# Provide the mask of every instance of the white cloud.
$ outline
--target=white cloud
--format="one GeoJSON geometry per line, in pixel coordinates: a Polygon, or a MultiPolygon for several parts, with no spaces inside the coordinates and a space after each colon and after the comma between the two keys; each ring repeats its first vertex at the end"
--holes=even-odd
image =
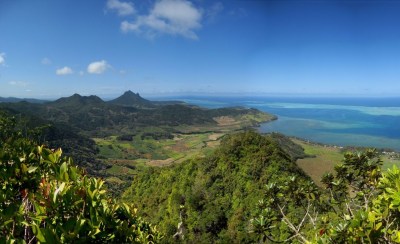
{"type": "Polygon", "coordinates": [[[111,10],[115,11],[121,16],[125,16],[133,14],[136,12],[134,7],[133,3],[128,2],[124,2],[117,0],[108,0],[107,3],[107,8],[111,10]]]}
{"type": "Polygon", "coordinates": [[[87,68],[87,72],[91,74],[100,74],[106,71],[110,66],[108,64],[105,60],[100,60],[102,61],[96,61],[89,64],[87,68]]]}
{"type": "Polygon", "coordinates": [[[124,32],[128,32],[132,31],[138,33],[143,33],[150,38],[162,33],[174,35],[180,35],[192,39],[197,39],[198,37],[194,31],[201,28],[202,11],[194,6],[192,3],[186,0],[161,0],[156,2],[148,15],[144,15],[138,16],[133,22],[125,21],[121,22],[121,30],[124,32]]]}
{"type": "Polygon", "coordinates": [[[46,57],[42,59],[41,62],[43,65],[49,65],[53,62],[48,58],[46,57]]]}
{"type": "Polygon", "coordinates": [[[29,84],[28,82],[20,81],[10,81],[9,84],[13,86],[21,87],[25,87],[29,84]]]}
{"type": "Polygon", "coordinates": [[[0,53],[0,65],[5,65],[5,53],[0,53]]]}
{"type": "Polygon", "coordinates": [[[59,75],[65,75],[72,74],[73,72],[73,70],[69,67],[66,66],[62,68],[56,70],[56,74],[59,75]]]}

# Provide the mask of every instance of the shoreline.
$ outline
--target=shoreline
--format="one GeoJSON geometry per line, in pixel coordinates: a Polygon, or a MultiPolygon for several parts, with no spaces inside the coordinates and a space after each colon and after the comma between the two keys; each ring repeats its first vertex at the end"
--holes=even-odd
{"type": "MultiPolygon", "coordinates": [[[[277,133],[282,134],[290,138],[297,139],[305,143],[307,143],[311,145],[317,145],[327,147],[337,148],[341,150],[362,150],[370,148],[373,148],[385,154],[392,154],[392,153],[400,155],[400,149],[397,149],[389,147],[364,146],[359,146],[354,144],[348,145],[343,145],[331,143],[326,143],[312,140],[302,137],[297,136],[289,135],[284,132],[276,131],[271,131],[265,132],[261,130],[262,125],[279,120],[279,117],[276,115],[274,115],[276,118],[272,120],[265,122],[260,123],[257,127],[257,131],[262,134],[264,134],[277,133]]],[[[371,136],[369,135],[362,135],[365,136],[371,136]]],[[[297,118],[292,118],[295,119],[297,118]]],[[[380,137],[383,138],[385,137],[380,137]]]]}
{"type": "MultiPolygon", "coordinates": [[[[317,142],[294,136],[287,136],[291,139],[297,140],[309,145],[314,146],[318,146],[327,148],[331,148],[340,150],[341,152],[350,151],[357,151],[369,149],[375,149],[379,152],[394,159],[400,159],[400,151],[392,149],[384,148],[369,147],[353,146],[340,146],[332,144],[328,144],[317,142]]],[[[274,133],[278,133],[276,132],[271,132],[274,133]]],[[[281,133],[282,134],[286,136],[285,134],[281,133]]]]}

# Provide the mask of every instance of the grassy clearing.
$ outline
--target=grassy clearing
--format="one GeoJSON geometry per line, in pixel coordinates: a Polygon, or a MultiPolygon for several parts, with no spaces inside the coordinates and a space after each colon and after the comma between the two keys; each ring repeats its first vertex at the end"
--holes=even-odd
{"type": "Polygon", "coordinates": [[[124,183],[125,182],[120,179],[116,177],[109,177],[105,180],[110,183],[117,184],[119,185],[124,183]]]}
{"type": "Polygon", "coordinates": [[[383,165],[382,167],[384,171],[385,170],[392,168],[393,168],[394,165],[398,167],[399,169],[400,167],[400,159],[394,159],[387,155],[384,155],[383,157],[382,155],[383,165]]]}
{"type": "MultiPolygon", "coordinates": [[[[306,154],[310,155],[311,157],[303,159],[299,159],[297,162],[298,166],[304,170],[312,179],[317,185],[321,186],[320,180],[323,175],[327,172],[334,172],[334,166],[342,161],[343,157],[343,153],[341,149],[337,147],[332,146],[320,145],[309,143],[296,139],[291,139],[296,143],[303,147],[306,154]]],[[[392,159],[387,155],[382,155],[381,158],[383,162],[382,168],[384,171],[388,169],[393,167],[393,164],[400,168],[400,160],[396,159],[392,159]]]]}
{"type": "Polygon", "coordinates": [[[132,175],[136,172],[132,169],[129,169],[129,168],[118,165],[111,165],[113,166],[109,169],[108,170],[109,173],[115,175],[125,174],[125,175],[129,174],[132,175]]]}
{"type": "Polygon", "coordinates": [[[295,139],[292,140],[304,148],[306,154],[313,156],[308,158],[300,159],[297,162],[298,166],[304,170],[312,179],[317,185],[321,185],[320,182],[321,177],[327,172],[333,172],[334,166],[342,160],[343,156],[339,148],[311,144],[295,139]]]}

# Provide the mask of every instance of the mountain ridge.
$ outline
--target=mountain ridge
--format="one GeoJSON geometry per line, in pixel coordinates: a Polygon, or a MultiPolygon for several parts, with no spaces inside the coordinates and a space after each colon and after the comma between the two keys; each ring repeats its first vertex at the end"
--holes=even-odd
{"type": "Polygon", "coordinates": [[[216,118],[226,116],[230,116],[234,127],[235,125],[234,120],[241,124],[243,119],[251,126],[274,119],[275,117],[254,109],[240,108],[231,108],[209,109],[200,107],[182,102],[165,103],[159,102],[155,105],[150,101],[143,98],[137,93],[136,94],[131,91],[126,91],[117,102],[121,101],[130,106],[121,105],[114,102],[106,102],[96,95],[84,96],[77,94],[68,97],[64,97],[51,102],[40,104],[24,102],[14,103],[0,103],[0,107],[7,107],[19,112],[31,115],[39,115],[53,122],[66,124],[90,136],[108,136],[125,131],[132,133],[146,127],[162,127],[167,130],[174,130],[178,129],[181,131],[183,127],[199,125],[217,126],[221,123],[216,118]],[[250,115],[245,119],[244,115],[250,115]]]}
{"type": "Polygon", "coordinates": [[[76,93],[71,96],[67,97],[63,97],[51,102],[47,103],[48,104],[62,106],[80,105],[95,104],[101,104],[105,103],[101,98],[95,95],[85,96],[84,96],[76,93]]]}

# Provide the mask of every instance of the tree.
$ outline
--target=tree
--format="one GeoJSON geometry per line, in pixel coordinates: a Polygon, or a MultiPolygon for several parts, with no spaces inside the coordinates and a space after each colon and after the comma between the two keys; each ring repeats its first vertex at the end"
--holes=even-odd
{"type": "Polygon", "coordinates": [[[380,172],[382,163],[376,150],[369,149],[363,152],[349,152],[345,154],[343,162],[335,167],[335,173],[326,174],[322,179],[325,189],[318,189],[310,183],[296,181],[294,177],[284,182],[272,182],[267,185],[264,199],[260,200],[257,208],[257,213],[251,221],[251,232],[255,234],[261,242],[271,241],[278,242],[292,241],[290,242],[308,243],[312,242],[327,243],[400,243],[400,170],[394,168],[384,173],[380,172]]]}
{"type": "Polygon", "coordinates": [[[74,166],[70,158],[62,157],[62,149],[51,150],[42,146],[37,146],[33,140],[29,138],[30,133],[24,135],[19,131],[16,119],[1,112],[0,120],[0,243],[46,243],[84,243],[91,242],[102,243],[117,242],[130,243],[157,242],[162,238],[162,234],[156,230],[156,227],[142,220],[133,206],[125,203],[118,204],[107,196],[103,180],[89,177],[80,169],[74,166]]]}

